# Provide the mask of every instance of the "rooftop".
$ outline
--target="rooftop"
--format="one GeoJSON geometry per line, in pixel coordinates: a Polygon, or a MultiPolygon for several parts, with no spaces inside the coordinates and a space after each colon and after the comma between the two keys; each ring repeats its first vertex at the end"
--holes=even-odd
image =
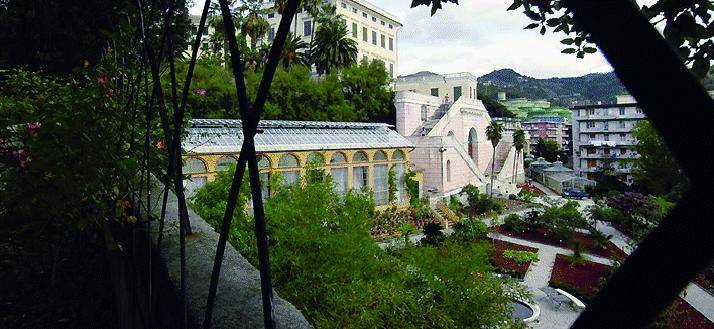
{"type": "MultiPolygon", "coordinates": [[[[303,121],[261,120],[258,126],[259,132],[255,137],[256,151],[261,152],[326,150],[393,148],[414,147],[411,143],[392,129],[391,125],[379,123],[303,121]]],[[[185,152],[202,154],[219,153],[239,153],[242,146],[243,136],[241,120],[217,119],[195,119],[190,121],[187,136],[182,145],[185,152]]]]}

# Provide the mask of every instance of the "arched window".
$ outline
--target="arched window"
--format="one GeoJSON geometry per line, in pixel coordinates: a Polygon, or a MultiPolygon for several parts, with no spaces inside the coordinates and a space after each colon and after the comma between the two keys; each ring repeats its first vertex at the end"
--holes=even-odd
{"type": "Polygon", "coordinates": [[[333,164],[339,164],[346,163],[347,161],[346,156],[341,152],[336,152],[331,156],[331,160],[330,163],[333,164]]]}
{"type": "Polygon", "coordinates": [[[393,165],[391,170],[392,170],[396,179],[397,199],[397,204],[403,203],[407,201],[406,176],[406,167],[405,163],[398,163],[393,165]]]}
{"type": "Polygon", "coordinates": [[[389,183],[388,164],[376,164],[374,167],[374,178],[373,193],[375,205],[378,206],[386,205],[389,201],[389,183]]]}
{"type": "Polygon", "coordinates": [[[219,158],[216,163],[216,171],[224,171],[228,170],[231,165],[235,165],[238,161],[236,159],[230,156],[224,156],[226,157],[219,158]]]}
{"type": "Polygon", "coordinates": [[[307,160],[308,165],[310,165],[323,166],[325,163],[325,159],[323,155],[319,153],[315,152],[310,154],[309,153],[307,160]]]}
{"type": "Polygon", "coordinates": [[[183,173],[186,174],[196,174],[205,173],[207,172],[207,168],[204,162],[198,158],[189,158],[185,160],[185,163],[183,167],[183,173]]]}
{"type": "Polygon", "coordinates": [[[369,160],[367,154],[361,151],[355,153],[353,157],[352,161],[356,163],[364,162],[368,162],[369,160]]]}
{"type": "Polygon", "coordinates": [[[447,182],[451,182],[451,164],[450,160],[447,160],[446,164],[446,168],[447,182]]]}
{"type": "Polygon", "coordinates": [[[422,105],[421,108],[421,121],[427,121],[427,105],[422,105]]]}
{"type": "Polygon", "coordinates": [[[375,153],[373,157],[373,161],[387,161],[387,157],[386,153],[380,150],[375,153]]]}
{"type": "Polygon", "coordinates": [[[259,170],[260,169],[269,169],[270,167],[270,161],[266,156],[262,155],[258,156],[258,161],[257,161],[259,170]]]}
{"type": "Polygon", "coordinates": [[[468,139],[468,153],[471,158],[472,158],[475,162],[477,158],[478,136],[476,130],[472,127],[469,132],[468,139]]]}
{"type": "Polygon", "coordinates": [[[293,168],[298,167],[299,163],[297,159],[294,155],[290,154],[285,154],[280,158],[278,167],[281,168],[293,168]]]}
{"type": "Polygon", "coordinates": [[[405,156],[403,152],[400,150],[395,150],[392,155],[392,161],[401,161],[405,160],[405,156]]]}

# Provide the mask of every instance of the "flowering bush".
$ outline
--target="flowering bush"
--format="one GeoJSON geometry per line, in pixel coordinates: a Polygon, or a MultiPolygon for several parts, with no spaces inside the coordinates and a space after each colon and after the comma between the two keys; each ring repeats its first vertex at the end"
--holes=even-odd
{"type": "Polygon", "coordinates": [[[609,214],[605,211],[608,216],[604,218],[620,229],[636,242],[642,240],[653,228],[657,226],[668,210],[671,204],[658,203],[654,198],[639,193],[631,192],[626,192],[609,197],[605,203],[612,209],[609,214]]]}

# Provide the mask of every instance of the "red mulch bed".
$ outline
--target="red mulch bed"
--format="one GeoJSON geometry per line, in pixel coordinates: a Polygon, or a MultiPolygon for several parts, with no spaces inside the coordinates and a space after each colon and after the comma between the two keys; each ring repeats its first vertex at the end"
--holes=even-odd
{"type": "MultiPolygon", "coordinates": [[[[539,228],[522,232],[511,231],[503,225],[490,227],[490,231],[517,238],[556,246],[568,249],[572,249],[572,247],[567,243],[553,236],[545,229],[539,228]]],[[[594,238],[589,235],[577,232],[575,234],[575,239],[581,241],[585,247],[587,253],[609,258],[613,257],[613,255],[621,259],[625,259],[628,255],[615,245],[612,242],[608,243],[608,248],[604,250],[594,247],[594,238]]]]}
{"type": "Polygon", "coordinates": [[[526,263],[519,263],[502,255],[505,250],[514,250],[535,252],[539,249],[520,245],[504,241],[493,239],[489,239],[494,249],[491,259],[495,267],[504,271],[510,273],[519,278],[523,278],[530,265],[530,262],[526,263]]]}
{"type": "Polygon", "coordinates": [[[589,261],[583,261],[582,265],[576,266],[571,265],[566,256],[559,254],[556,257],[555,264],[551,275],[550,284],[556,287],[562,288],[572,294],[586,302],[593,298],[599,287],[599,281],[601,277],[605,277],[608,273],[609,266],[589,261]]]}
{"type": "MultiPolygon", "coordinates": [[[[564,255],[557,254],[555,263],[551,277],[550,286],[561,288],[574,295],[586,303],[594,296],[599,287],[600,278],[607,276],[609,266],[588,261],[579,266],[572,266],[564,255]]],[[[686,312],[687,316],[675,319],[670,325],[672,329],[714,329],[714,323],[709,320],[682,299],[678,297],[675,301],[677,312],[686,312]]]]}

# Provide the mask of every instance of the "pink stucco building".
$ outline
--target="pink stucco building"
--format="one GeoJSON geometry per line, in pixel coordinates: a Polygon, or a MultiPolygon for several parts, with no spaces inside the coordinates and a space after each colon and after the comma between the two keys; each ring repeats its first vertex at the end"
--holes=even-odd
{"type": "Polygon", "coordinates": [[[441,197],[459,193],[464,185],[473,184],[485,192],[490,191],[491,174],[491,164],[495,159],[495,171],[494,194],[508,195],[518,193],[514,180],[522,183],[524,176],[522,155],[516,162],[516,151],[512,144],[512,131],[504,130],[501,142],[497,145],[495,154],[491,143],[486,136],[486,128],[492,121],[482,102],[473,97],[461,97],[453,102],[434,96],[422,94],[414,91],[405,90],[397,92],[395,99],[397,131],[415,145],[415,149],[410,154],[412,164],[424,174],[424,193],[430,197],[441,197]]]}

